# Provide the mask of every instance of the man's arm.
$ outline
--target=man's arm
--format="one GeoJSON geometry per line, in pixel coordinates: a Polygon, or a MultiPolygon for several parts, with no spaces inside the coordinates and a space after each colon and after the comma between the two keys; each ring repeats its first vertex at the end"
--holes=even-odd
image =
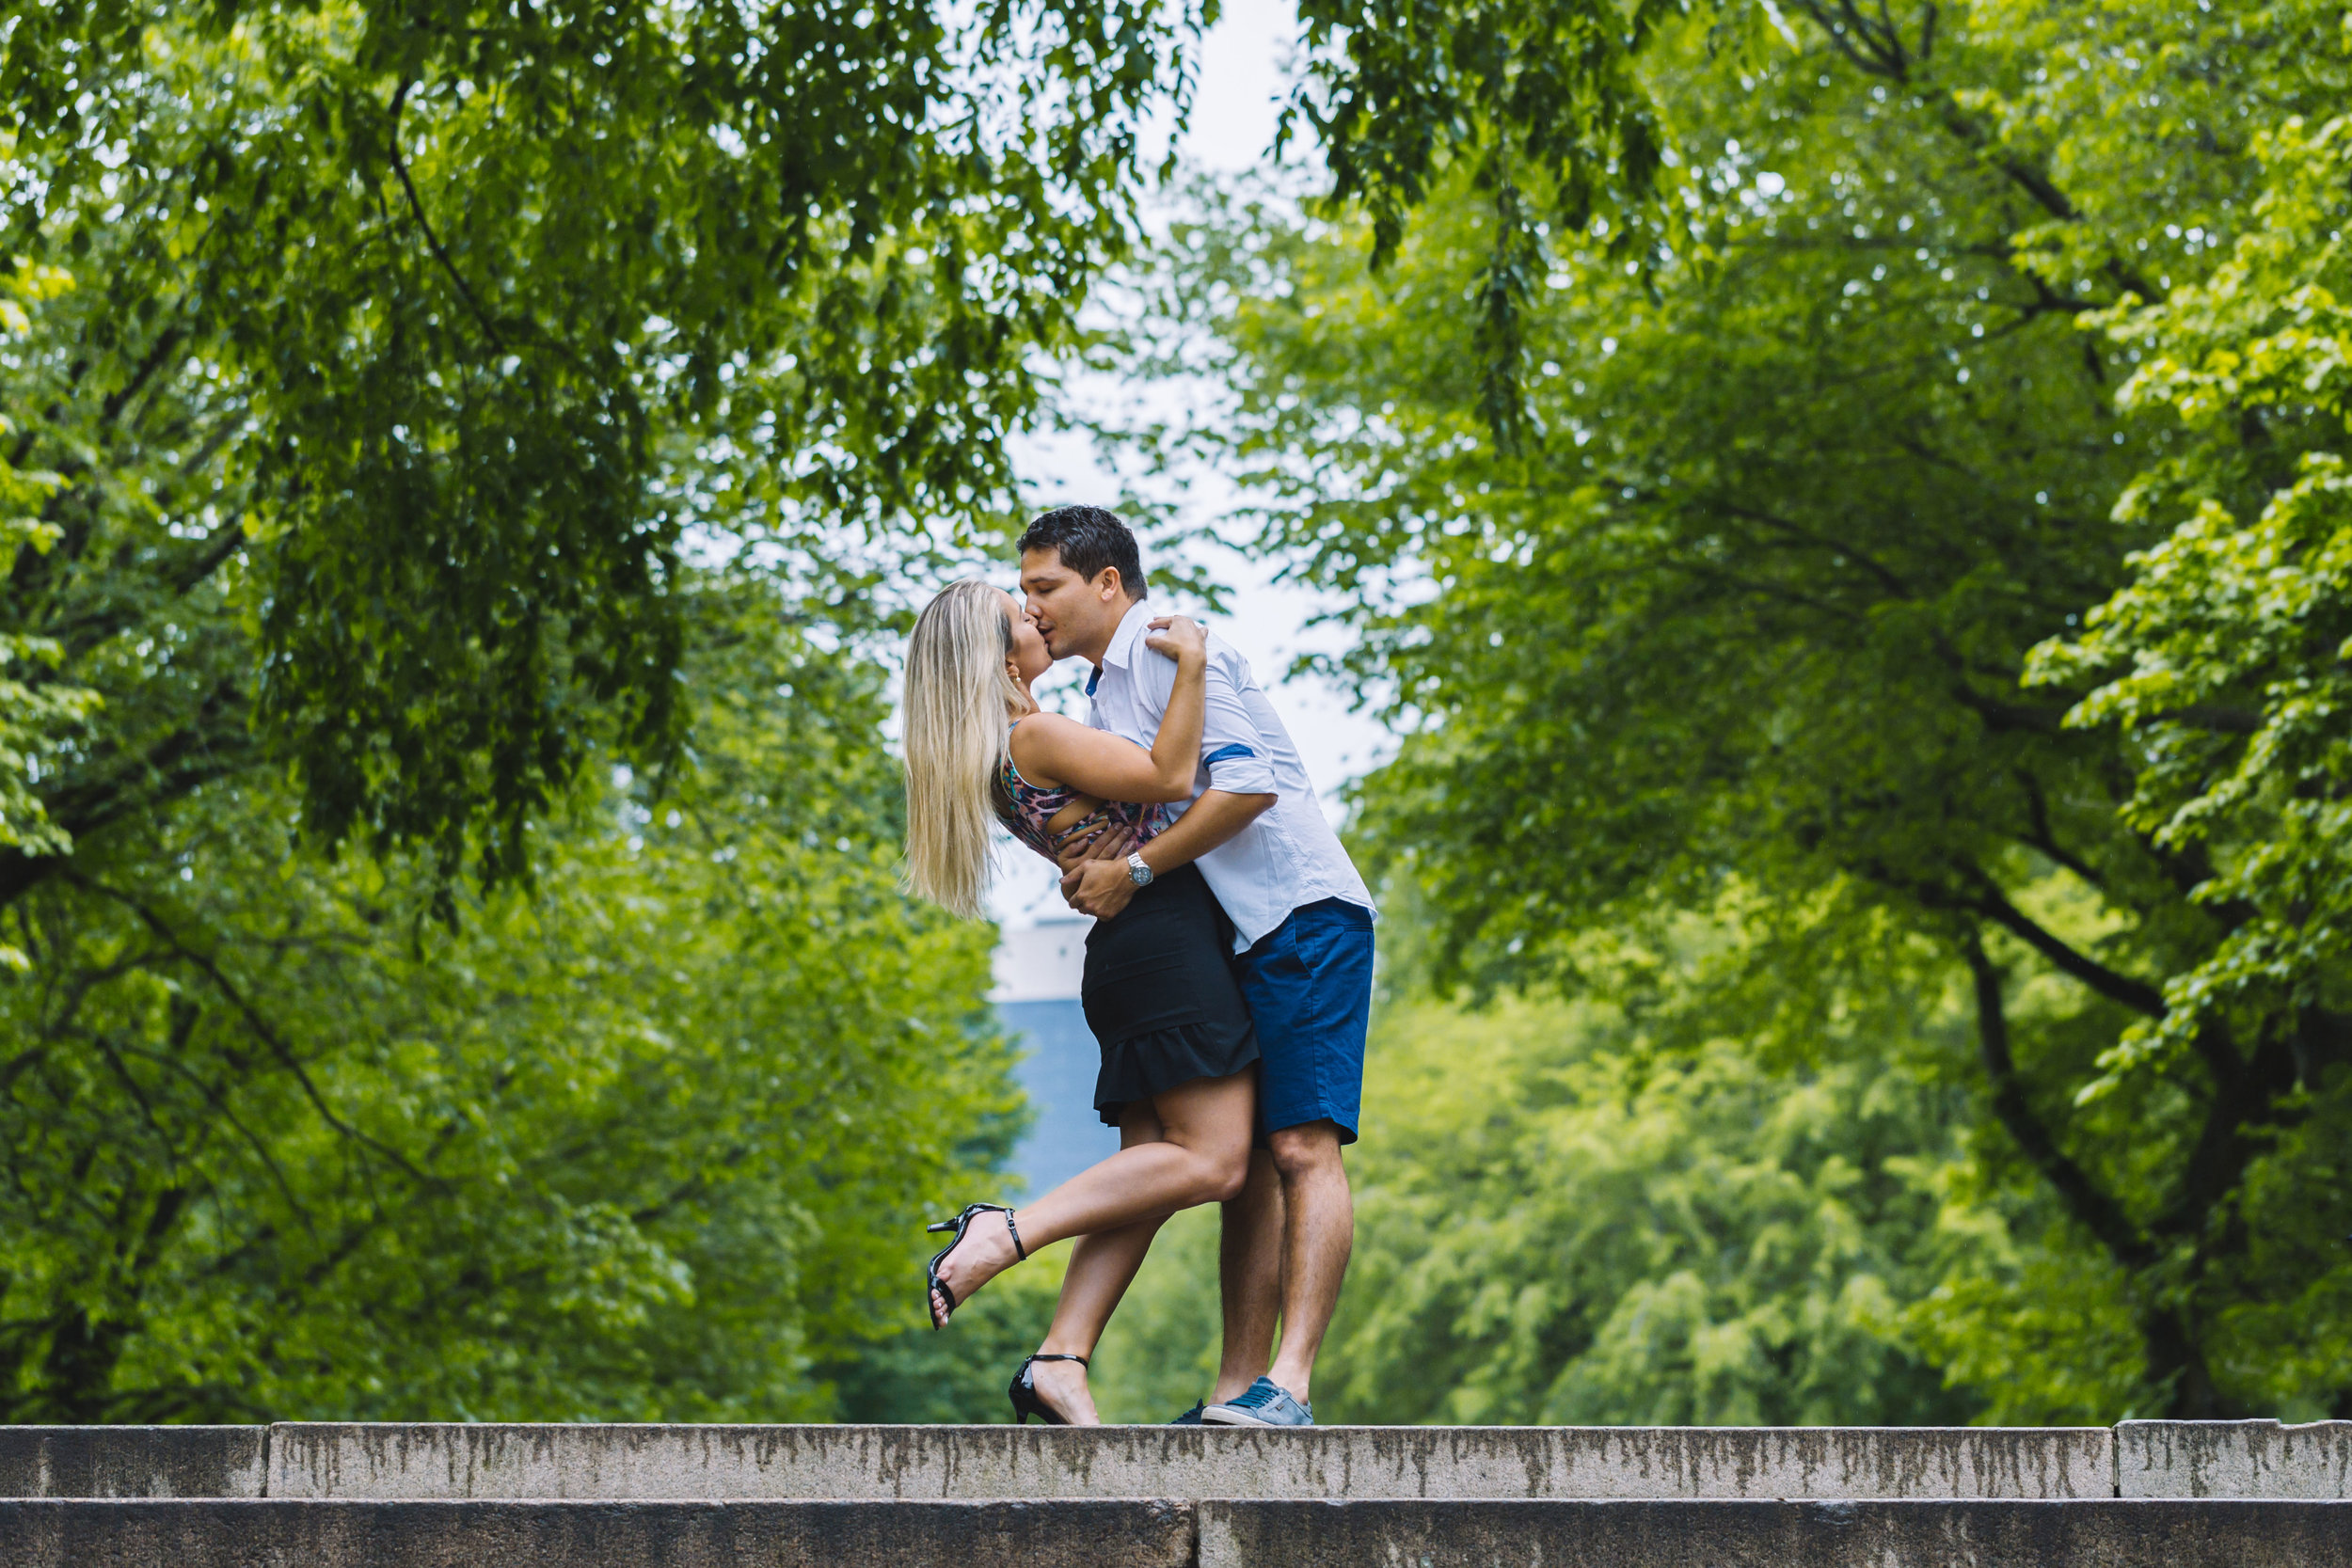
{"type": "MultiPolygon", "coordinates": [[[[1177,821],[1141,848],[1140,857],[1155,877],[1168,874],[1229,842],[1279,800],[1275,793],[1236,794],[1212,788],[1200,795],[1177,821]]],[[[1088,859],[1065,874],[1060,889],[1073,909],[1099,919],[1108,919],[1121,911],[1136,892],[1124,856],[1118,859],[1088,859]]]]}

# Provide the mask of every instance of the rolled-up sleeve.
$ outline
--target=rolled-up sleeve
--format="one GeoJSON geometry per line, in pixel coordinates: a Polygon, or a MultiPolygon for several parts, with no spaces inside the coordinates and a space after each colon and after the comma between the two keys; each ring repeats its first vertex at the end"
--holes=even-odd
{"type": "Polygon", "coordinates": [[[1206,673],[1206,698],[1201,757],[1210,776],[1209,787],[1232,794],[1279,794],[1268,746],[1261,736],[1231,673],[1216,659],[1211,659],[1206,673]]]}
{"type": "MultiPolygon", "coordinates": [[[[1205,673],[1205,714],[1200,756],[1209,779],[1206,787],[1235,794],[1279,794],[1271,750],[1250,710],[1232,661],[1240,656],[1214,641],[1205,673]]],[[[1156,736],[1173,691],[1176,665],[1168,656],[1138,650],[1128,673],[1141,718],[1150,733],[1156,736]]]]}

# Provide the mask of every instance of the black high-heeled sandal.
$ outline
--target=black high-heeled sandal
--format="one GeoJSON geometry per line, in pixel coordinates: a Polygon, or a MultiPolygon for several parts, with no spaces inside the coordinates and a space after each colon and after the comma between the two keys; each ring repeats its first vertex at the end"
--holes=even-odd
{"type": "Polygon", "coordinates": [[[1073,1354],[1040,1353],[1026,1357],[1021,1365],[1009,1387],[1009,1395],[1019,1424],[1025,1426],[1030,1415],[1038,1415],[1048,1426],[1067,1426],[1072,1424],[1051,1409],[1037,1393],[1030,1370],[1037,1361],[1074,1361],[1083,1368],[1089,1365],[1087,1357],[1073,1354]]]}
{"type": "Polygon", "coordinates": [[[935,1292],[948,1304],[946,1316],[933,1319],[934,1329],[943,1328],[961,1302],[939,1276],[938,1267],[963,1239],[969,1226],[977,1214],[993,1212],[1003,1213],[1018,1261],[1025,1261],[1026,1254],[1019,1236],[1011,1207],[988,1203],[976,1203],[967,1206],[954,1220],[935,1223],[925,1227],[928,1233],[954,1232],[954,1239],[932,1257],[927,1265],[926,1315],[931,1312],[931,1293],[935,1292]]]}

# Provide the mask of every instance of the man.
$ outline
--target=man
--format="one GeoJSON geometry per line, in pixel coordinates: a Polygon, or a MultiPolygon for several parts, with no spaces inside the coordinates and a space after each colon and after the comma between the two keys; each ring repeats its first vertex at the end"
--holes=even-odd
{"type": "MultiPolygon", "coordinates": [[[[1083,859],[1067,867],[1062,888],[1073,908],[1104,920],[1116,918],[1137,888],[1184,863],[1197,863],[1234,927],[1235,974],[1260,1037],[1260,1133],[1245,1192],[1224,1207],[1220,1260],[1225,1341],[1216,1386],[1180,1423],[1309,1427],[1312,1367],[1340,1290],[1352,1242],[1353,1210],[1341,1149],[1357,1138],[1373,968],[1373,900],[1326,819],[1287,731],[1243,658],[1214,634],[1209,638],[1207,715],[1194,800],[1178,821],[1137,851],[1083,859]],[[1273,1356],[1279,1313],[1281,1354],[1273,1356]]],[[[1055,657],[1081,657],[1092,664],[1090,723],[1149,748],[1172,690],[1172,662],[1140,657],[1150,614],[1136,542],[1120,518],[1102,508],[1073,506],[1041,515],[1020,539],[1021,580],[1028,610],[1055,657]]],[[[1138,1265],[1156,1223],[1102,1243],[1128,1248],[1138,1265]]]]}

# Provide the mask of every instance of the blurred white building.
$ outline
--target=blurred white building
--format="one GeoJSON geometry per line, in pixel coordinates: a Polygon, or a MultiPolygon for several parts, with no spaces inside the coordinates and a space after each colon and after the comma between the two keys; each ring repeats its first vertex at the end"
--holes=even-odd
{"type": "Polygon", "coordinates": [[[1030,1131],[1015,1150],[1011,1169],[1025,1180],[1032,1198],[1119,1148],[1118,1131],[1101,1123],[1092,1103],[1100,1064],[1099,1048],[1085,1021],[1079,998],[1086,936],[1093,921],[1071,912],[1043,915],[1031,925],[1005,928],[994,958],[994,986],[990,998],[1005,1029],[1018,1040],[1025,1053],[1016,1071],[1034,1115],[1030,1131]]]}

